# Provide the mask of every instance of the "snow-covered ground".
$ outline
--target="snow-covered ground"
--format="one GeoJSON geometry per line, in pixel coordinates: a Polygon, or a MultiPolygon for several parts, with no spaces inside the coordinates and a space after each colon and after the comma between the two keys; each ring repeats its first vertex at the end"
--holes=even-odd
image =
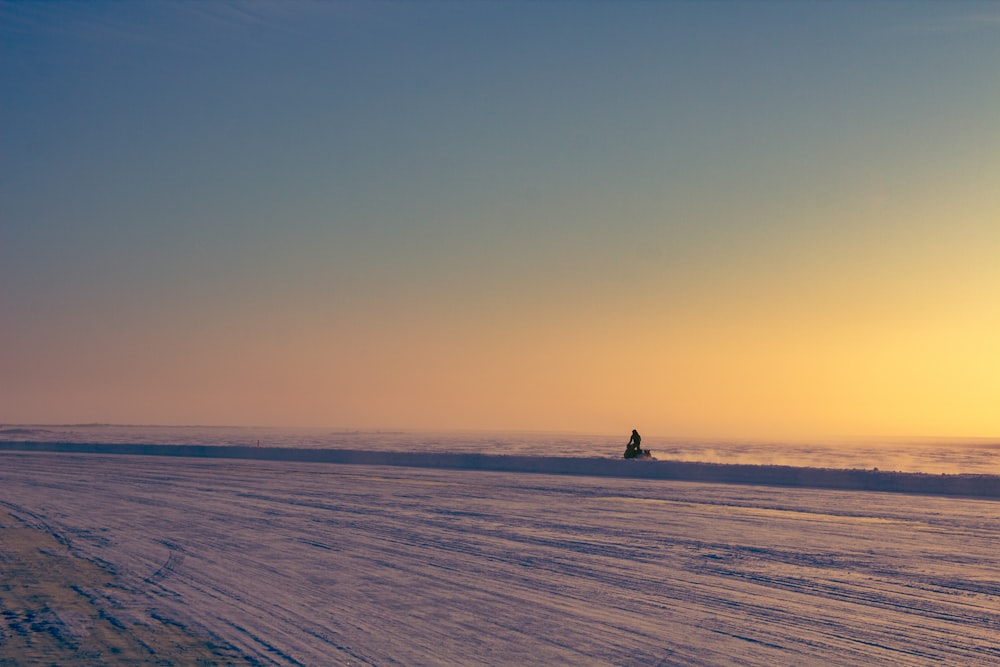
{"type": "Polygon", "coordinates": [[[116,574],[120,586],[106,590],[122,619],[154,616],[193,630],[206,631],[264,664],[491,665],[994,665],[1000,663],[1000,503],[988,500],[595,477],[288,462],[0,451],[0,509],[69,543],[74,554],[104,564],[116,574]]]}
{"type": "MultiPolygon", "coordinates": [[[[32,425],[0,424],[0,442],[38,442],[225,446],[255,446],[304,449],[336,449],[415,453],[465,453],[514,456],[588,457],[620,458],[629,437],[628,429],[616,436],[574,433],[516,432],[489,432],[349,431],[314,428],[308,429],[234,427],[186,427],[99,425],[32,425]]],[[[787,466],[838,469],[870,469],[937,474],[977,474],[1000,475],[1000,440],[985,438],[860,438],[819,441],[750,441],[677,438],[643,432],[642,447],[651,449],[658,458],[687,462],[787,466]]]]}

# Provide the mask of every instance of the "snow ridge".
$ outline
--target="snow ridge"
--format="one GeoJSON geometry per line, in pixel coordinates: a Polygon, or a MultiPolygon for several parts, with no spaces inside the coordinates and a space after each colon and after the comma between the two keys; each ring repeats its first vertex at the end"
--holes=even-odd
{"type": "Polygon", "coordinates": [[[451,470],[468,470],[707,482],[826,489],[891,492],[1000,499],[1000,476],[976,474],[939,474],[893,472],[876,470],[815,468],[773,465],[702,463],[662,460],[644,461],[589,457],[516,456],[484,454],[377,451],[364,450],[192,445],[29,442],[0,442],[0,451],[23,451],[259,460],[394,466],[451,470]]]}

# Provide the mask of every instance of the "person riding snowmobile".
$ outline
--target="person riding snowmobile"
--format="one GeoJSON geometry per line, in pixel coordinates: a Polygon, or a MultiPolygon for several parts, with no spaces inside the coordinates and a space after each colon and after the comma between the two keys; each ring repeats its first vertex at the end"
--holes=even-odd
{"type": "Polygon", "coordinates": [[[648,455],[648,451],[642,450],[640,446],[641,442],[641,437],[637,430],[633,428],[632,433],[624,454],[624,458],[628,459],[632,458],[636,458],[644,455],[648,455]]]}

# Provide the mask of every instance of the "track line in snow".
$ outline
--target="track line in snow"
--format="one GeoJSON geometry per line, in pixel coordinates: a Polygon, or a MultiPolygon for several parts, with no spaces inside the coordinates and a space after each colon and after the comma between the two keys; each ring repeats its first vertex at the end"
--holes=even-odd
{"type": "MultiPolygon", "coordinates": [[[[919,665],[987,665],[995,663],[1000,600],[991,582],[1000,581],[995,549],[1000,523],[996,502],[926,496],[619,479],[287,462],[0,453],[0,500],[24,507],[24,518],[64,536],[73,552],[95,562],[108,561],[139,604],[189,629],[209,632],[261,664],[315,664],[339,661],[366,664],[451,664],[919,665]]],[[[112,589],[108,594],[135,614],[136,600],[112,589]]]]}

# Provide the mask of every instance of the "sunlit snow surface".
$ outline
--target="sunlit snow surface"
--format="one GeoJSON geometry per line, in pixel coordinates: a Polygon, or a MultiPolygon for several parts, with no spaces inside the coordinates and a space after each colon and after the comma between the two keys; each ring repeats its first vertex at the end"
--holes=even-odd
{"type": "Polygon", "coordinates": [[[595,477],[312,463],[86,454],[0,452],[0,504],[18,517],[69,542],[76,555],[107,564],[118,575],[121,613],[162,616],[191,629],[205,629],[264,664],[489,665],[994,665],[1000,663],[1000,502],[960,498],[595,477]]]}
{"type": "MultiPolygon", "coordinates": [[[[233,427],[174,427],[101,425],[37,426],[0,424],[0,441],[20,441],[80,443],[256,446],[290,448],[366,450],[389,452],[468,453],[517,456],[594,457],[619,458],[625,448],[631,425],[619,436],[533,432],[442,432],[348,431],[325,429],[288,429],[233,427]]],[[[730,441],[665,437],[645,432],[642,447],[652,449],[657,458],[680,461],[845,469],[863,469],[931,473],[1000,475],[1000,439],[970,438],[858,438],[836,441],[730,441]]]]}

